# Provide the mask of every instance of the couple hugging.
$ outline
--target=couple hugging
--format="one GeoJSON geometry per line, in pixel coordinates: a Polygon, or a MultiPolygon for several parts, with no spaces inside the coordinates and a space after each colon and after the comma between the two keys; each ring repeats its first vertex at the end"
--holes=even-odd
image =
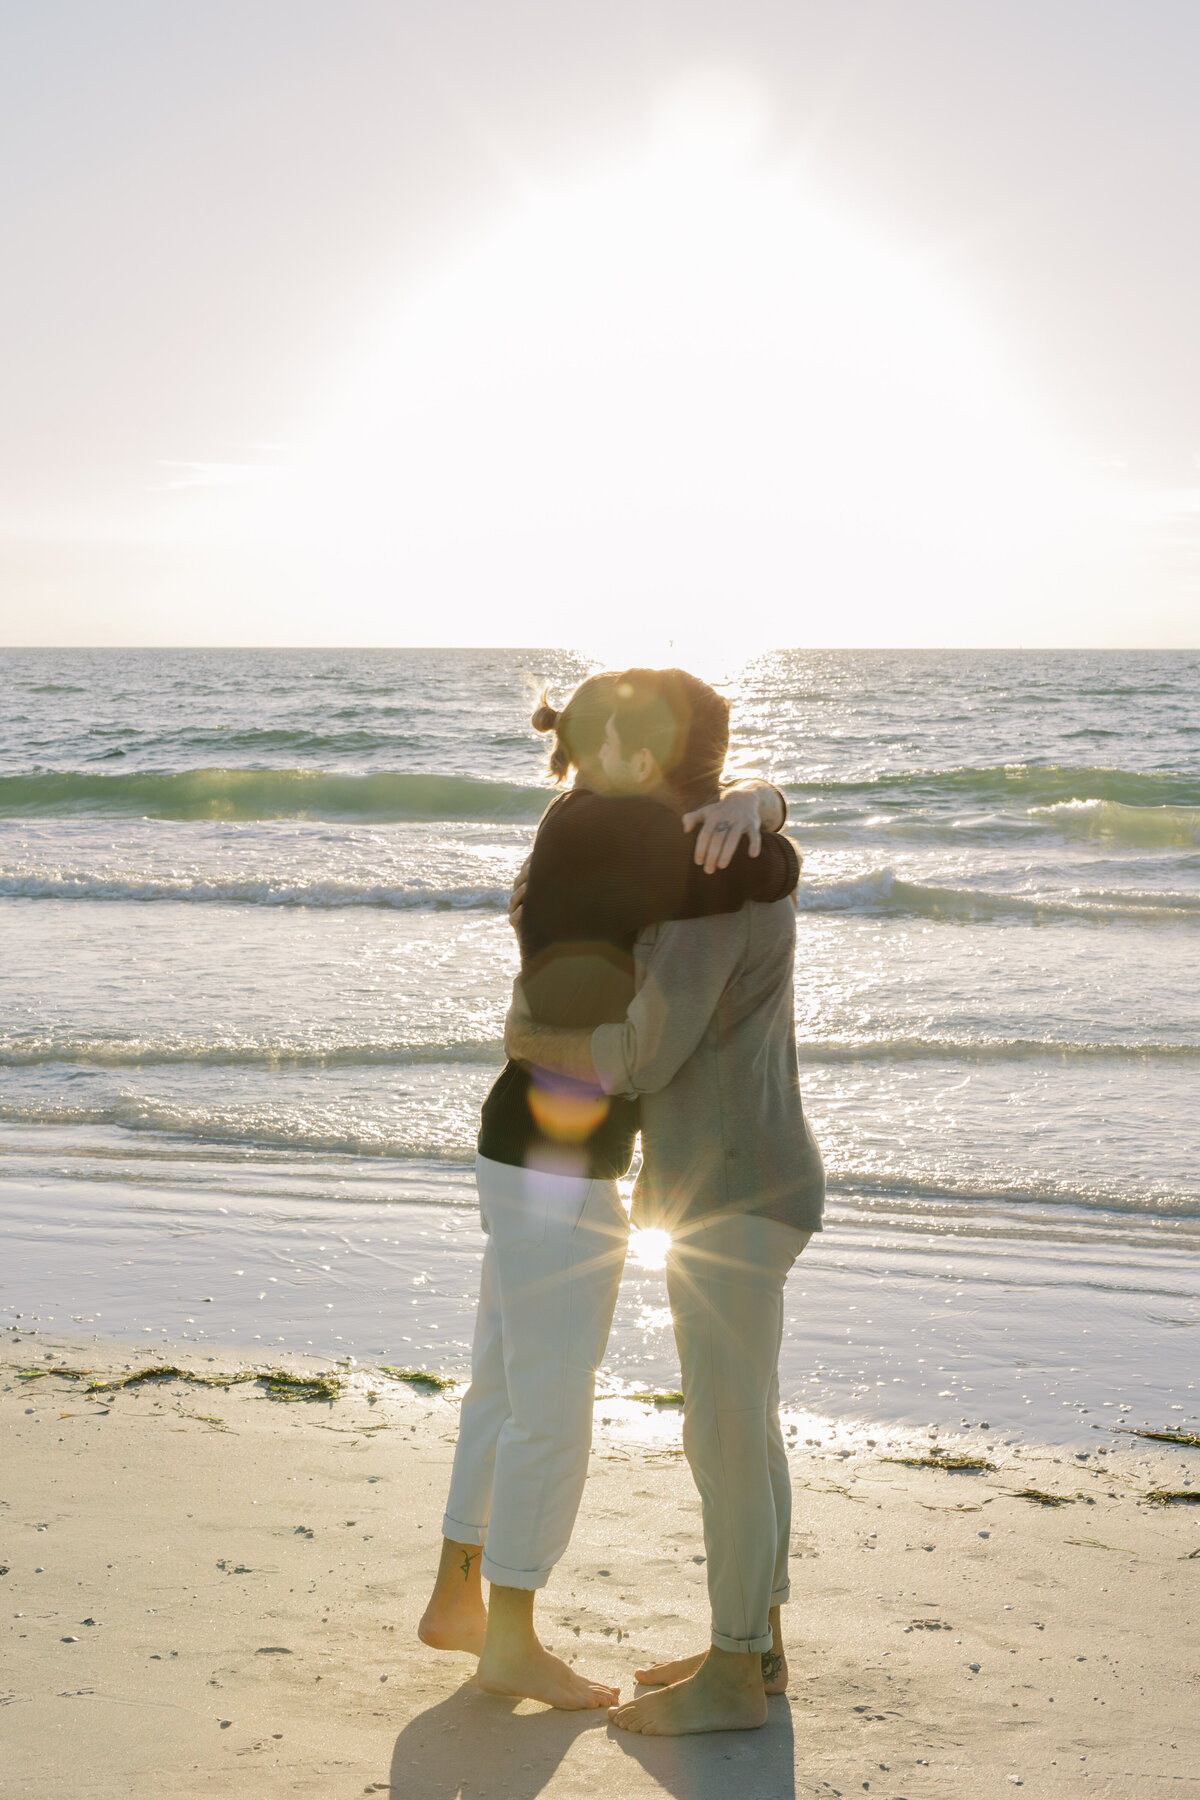
{"type": "Polygon", "coordinates": [[[728,702],[683,670],[633,670],[586,679],[557,714],[543,702],[532,724],[555,735],[550,772],[575,781],[545,812],[516,898],[522,969],[504,1031],[509,1061],[483,1106],[476,1179],[486,1240],[472,1362],[446,1507],[440,1568],[419,1632],[428,1645],[478,1654],[481,1687],[570,1709],[612,1706],[618,1727],[651,1735],[759,1727],[767,1719],[766,1695],[786,1686],[779,1606],[787,1599],[791,1488],[777,1410],[784,1285],[793,1262],[821,1222],[825,1174],[800,1101],[793,1015],[794,905],[800,858],[783,836],[784,798],[765,782],[719,789],[728,743],[728,702]],[[655,1691],[620,1707],[618,1689],[586,1679],[542,1646],[534,1628],[534,1598],[567,1548],[587,1473],[596,1372],[606,1349],[630,1228],[616,1185],[629,1166],[639,1128],[643,1160],[633,1196],[632,1223],[670,1232],[666,1279],[683,1383],[683,1447],[700,1495],[713,1632],[707,1653],[636,1672],[655,1691]]]}

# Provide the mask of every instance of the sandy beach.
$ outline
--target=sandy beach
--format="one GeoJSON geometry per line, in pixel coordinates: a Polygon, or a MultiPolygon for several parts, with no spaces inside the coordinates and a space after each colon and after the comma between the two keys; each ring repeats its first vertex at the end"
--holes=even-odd
{"type": "MultiPolygon", "coordinates": [[[[1088,1455],[1024,1445],[989,1450],[994,1467],[973,1472],[887,1461],[882,1443],[833,1450],[796,1441],[793,1603],[786,1613],[792,1677],[762,1732],[666,1741],[619,1734],[602,1715],[564,1714],[487,1697],[474,1688],[472,1659],[429,1652],[414,1637],[432,1569],[457,1418],[456,1402],[365,1368],[340,1369],[338,1397],[280,1401],[237,1360],[28,1335],[5,1343],[0,1378],[3,1427],[4,1797],[66,1798],[394,1794],[408,1800],[533,1800],[534,1796],[792,1797],[861,1794],[907,1800],[1027,1790],[1031,1795],[1150,1796],[1198,1791],[1188,1736],[1196,1695],[1200,1508],[1146,1499],[1153,1490],[1190,1491],[1200,1452],[1112,1436],[1088,1455]],[[89,1388],[166,1362],[237,1383],[218,1387],[177,1379],[89,1388]]],[[[706,1606],[697,1501],[670,1417],[647,1407],[648,1439],[622,1421],[598,1425],[592,1471],[574,1543],[547,1591],[543,1617],[555,1649],[631,1694],[640,1662],[702,1645],[706,1606]]],[[[924,1437],[887,1454],[925,1457],[924,1437]]],[[[942,1440],[943,1458],[979,1446],[942,1440]]],[[[287,1369],[312,1376],[317,1366],[291,1357],[287,1369]]]]}

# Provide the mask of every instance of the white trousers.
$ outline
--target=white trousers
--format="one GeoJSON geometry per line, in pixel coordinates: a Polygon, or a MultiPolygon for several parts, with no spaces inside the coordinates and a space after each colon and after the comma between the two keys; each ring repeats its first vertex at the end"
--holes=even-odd
{"type": "Polygon", "coordinates": [[[627,1245],[628,1223],[615,1183],[527,1170],[478,1157],[476,1172],[482,1222],[487,1235],[472,1356],[472,1378],[463,1407],[442,1534],[453,1541],[482,1546],[481,1573],[490,1583],[529,1590],[543,1586],[569,1543],[587,1474],[596,1374],[607,1344],[627,1245]]]}
{"type": "Polygon", "coordinates": [[[700,1495],[714,1646],[732,1652],[766,1652],[772,1647],[768,1610],[789,1598],[791,1482],[779,1419],[778,1359],[783,1325],[783,1290],[790,1268],[811,1234],[762,1217],[725,1214],[677,1231],[667,1254],[667,1286],[681,1368],[684,1403],[683,1447],[700,1495]]]}

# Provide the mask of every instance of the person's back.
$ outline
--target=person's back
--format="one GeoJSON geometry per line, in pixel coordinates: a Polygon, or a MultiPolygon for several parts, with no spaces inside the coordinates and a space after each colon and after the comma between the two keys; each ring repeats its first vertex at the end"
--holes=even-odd
{"type": "MultiPolygon", "coordinates": [[[[541,822],[532,856],[520,930],[523,990],[533,1016],[546,1024],[570,1027],[621,1021],[635,992],[635,940],[647,921],[734,913],[747,899],[773,899],[794,889],[799,860],[787,839],[768,835],[754,860],[743,842],[728,865],[710,874],[694,863],[692,840],[685,834],[677,811],[659,799],[601,795],[578,786],[554,801],[541,822]]],[[[509,1060],[483,1104],[478,1149],[489,1160],[522,1167],[562,1167],[565,1154],[581,1172],[602,1180],[621,1176],[629,1166],[639,1121],[635,1102],[603,1099],[592,1085],[541,1076],[519,1063],[509,1060]]]]}
{"type": "Polygon", "coordinates": [[[592,1057],[606,1089],[640,1096],[644,1162],[635,1193],[635,1221],[667,1229],[666,1279],[684,1394],[684,1448],[700,1494],[712,1621],[711,1646],[706,1655],[641,1671],[638,1678],[661,1689],[616,1711],[613,1722],[622,1729],[670,1734],[761,1725],[766,1719],[765,1691],[787,1683],[780,1608],[789,1596],[791,1479],[779,1421],[778,1355],[783,1331],[783,1293],[794,1260],[821,1224],[825,1175],[801,1102],[794,1025],[795,909],[784,901],[748,905],[734,916],[668,923],[641,934],[636,947],[641,984],[623,1025],[603,1025],[591,1034],[592,1057]]]}
{"type": "Polygon", "coordinates": [[[637,941],[638,991],[625,1022],[594,1031],[591,1051],[607,1092],[640,1096],[644,1159],[633,1198],[635,1223],[672,1226],[712,1214],[748,1212],[808,1231],[820,1229],[825,1173],[804,1114],[800,1090],[794,1020],[795,911],[788,900],[747,905],[735,914],[652,926],[637,941]]]}

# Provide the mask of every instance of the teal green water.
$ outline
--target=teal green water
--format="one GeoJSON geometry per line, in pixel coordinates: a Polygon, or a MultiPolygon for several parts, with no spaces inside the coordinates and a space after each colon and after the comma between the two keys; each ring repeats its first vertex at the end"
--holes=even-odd
{"type": "MultiPolygon", "coordinates": [[[[459,1367],[470,1328],[470,1159],[479,1104],[498,1063],[514,949],[503,913],[509,883],[548,795],[529,699],[544,677],[561,693],[584,671],[563,651],[12,651],[0,654],[0,1221],[10,1239],[0,1305],[58,1323],[396,1351],[379,1322],[403,1308],[405,1358],[459,1367]],[[274,1208],[315,1207],[348,1244],[338,1332],[319,1278],[277,1271],[246,1315],[221,1251],[205,1277],[207,1321],[188,1309],[191,1259],[228,1240],[230,1257],[269,1254],[274,1208]],[[435,1268],[411,1271],[422,1232],[463,1221],[441,1293],[435,1268]],[[104,1251],[105,1237],[142,1246],[128,1259],[104,1251]]],[[[806,1099],[831,1175],[830,1229],[791,1325],[790,1380],[826,1406],[960,1415],[902,1354],[944,1303],[991,1371],[973,1390],[1003,1394],[1001,1349],[1019,1333],[1036,1352],[1073,1333],[1127,1334],[1162,1416],[1194,1406],[1200,1243],[1200,656],[1194,653],[779,653],[756,661],[727,685],[735,709],[731,769],[762,772],[784,786],[803,853],[796,996],[806,1099]],[[830,1331],[855,1342],[862,1307],[887,1323],[851,1369],[811,1381],[830,1331]]],[[[613,1338],[614,1369],[670,1362],[660,1302],[642,1299],[613,1338]]],[[[1102,1361],[1077,1359],[1070,1405],[1047,1375],[1037,1399],[1008,1407],[1043,1430],[1085,1402],[1102,1361]]]]}

